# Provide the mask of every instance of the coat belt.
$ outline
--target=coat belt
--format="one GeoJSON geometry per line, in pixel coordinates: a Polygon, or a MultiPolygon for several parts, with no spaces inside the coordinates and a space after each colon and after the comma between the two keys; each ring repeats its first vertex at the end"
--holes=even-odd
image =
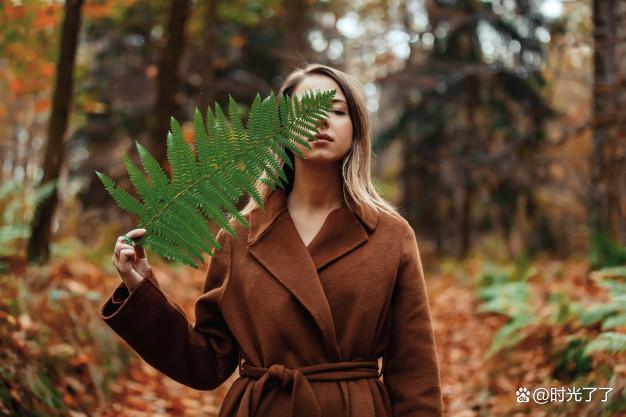
{"type": "Polygon", "coordinates": [[[291,397],[288,415],[294,417],[321,417],[321,409],[309,381],[333,381],[380,377],[377,361],[355,361],[353,362],[338,362],[313,365],[292,369],[287,368],[281,364],[273,364],[268,368],[256,367],[244,362],[239,368],[240,375],[257,380],[256,382],[248,386],[242,399],[243,416],[254,417],[266,389],[272,386],[278,386],[283,389],[291,388],[291,397]]]}

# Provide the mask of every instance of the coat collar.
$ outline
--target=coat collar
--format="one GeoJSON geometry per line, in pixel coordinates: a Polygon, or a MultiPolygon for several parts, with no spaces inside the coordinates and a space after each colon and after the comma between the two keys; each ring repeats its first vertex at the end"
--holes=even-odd
{"type": "MultiPolygon", "coordinates": [[[[284,189],[278,187],[267,197],[264,204],[264,208],[257,207],[250,213],[248,239],[248,243],[251,244],[262,236],[266,229],[271,226],[276,219],[282,212],[287,210],[286,200],[287,194],[284,189]]],[[[378,212],[369,206],[357,203],[348,193],[341,209],[347,209],[360,221],[367,232],[373,232],[376,228],[378,220],[378,212]]]]}
{"type": "Polygon", "coordinates": [[[331,311],[319,277],[319,270],[365,243],[368,239],[368,235],[376,229],[378,214],[376,210],[356,203],[351,197],[339,208],[331,212],[317,234],[307,247],[300,237],[287,208],[287,196],[284,189],[278,188],[267,197],[263,210],[259,206],[250,213],[248,237],[248,249],[251,255],[269,271],[305,308],[311,315],[322,332],[327,352],[333,360],[341,360],[341,355],[338,345],[331,311]]]}

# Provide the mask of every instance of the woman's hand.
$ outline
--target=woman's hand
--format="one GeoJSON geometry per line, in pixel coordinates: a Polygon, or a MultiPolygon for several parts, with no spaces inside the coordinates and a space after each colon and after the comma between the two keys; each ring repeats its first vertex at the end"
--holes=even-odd
{"type": "MultiPolygon", "coordinates": [[[[148,276],[152,269],[148,262],[145,252],[142,246],[135,246],[124,243],[124,236],[120,236],[117,240],[114,253],[112,259],[113,264],[117,270],[122,280],[131,292],[138,286],[140,282],[148,276]]],[[[146,233],[146,229],[133,229],[126,234],[127,237],[135,239],[141,237],[146,233]]]]}

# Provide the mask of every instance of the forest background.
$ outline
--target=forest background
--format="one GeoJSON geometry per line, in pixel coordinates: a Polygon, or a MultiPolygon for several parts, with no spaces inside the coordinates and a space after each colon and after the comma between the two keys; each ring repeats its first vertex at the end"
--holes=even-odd
{"type": "MultiPolygon", "coordinates": [[[[215,415],[227,386],[210,393],[193,391],[162,376],[140,360],[98,318],[98,308],[120,281],[109,259],[117,236],[133,227],[135,219],[118,209],[94,173],[105,172],[132,192],[122,159],[138,140],[165,165],[165,140],[171,115],[181,122],[188,141],[193,142],[193,111],[217,102],[226,107],[229,94],[246,110],[257,92],[266,97],[294,66],[318,61],[355,75],[362,83],[372,124],[375,186],[385,198],[396,204],[415,229],[425,269],[441,367],[446,416],[626,415],[626,112],[626,0],[323,0],[150,1],[146,0],[8,0],[0,3],[0,402],[0,416],[215,415]],[[606,388],[607,396],[597,393],[578,401],[566,391],[582,386],[606,388]],[[541,387],[555,390],[555,396],[541,405],[534,394],[541,387]],[[532,394],[529,403],[518,402],[517,389],[524,387],[532,394]]],[[[202,286],[202,272],[151,258],[164,289],[190,313],[202,286]]]]}

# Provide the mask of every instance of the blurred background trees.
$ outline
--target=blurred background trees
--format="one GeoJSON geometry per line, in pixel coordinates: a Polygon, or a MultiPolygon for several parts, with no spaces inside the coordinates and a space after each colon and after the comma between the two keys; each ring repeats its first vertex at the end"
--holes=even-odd
{"type": "MultiPolygon", "coordinates": [[[[205,108],[214,100],[224,103],[228,94],[247,104],[257,91],[267,95],[293,66],[314,61],[333,65],[355,75],[363,82],[373,123],[375,168],[382,192],[395,202],[435,252],[463,256],[487,238],[502,239],[510,255],[548,251],[561,255],[586,248],[586,225],[616,241],[624,242],[624,130],[619,108],[624,98],[623,79],[622,1],[568,4],[557,1],[412,1],[308,2],[303,0],[218,2],[113,0],[85,4],[85,23],[80,35],[76,97],[65,145],[69,152],[64,181],[74,181],[81,214],[91,221],[109,221],[119,216],[92,173],[97,169],[124,176],[120,156],[135,139],[144,142],[160,161],[165,162],[165,139],[170,115],[188,123],[195,105],[205,108]]],[[[4,143],[3,178],[22,177],[28,185],[42,176],[43,143],[50,139],[41,132],[51,109],[47,102],[53,80],[61,6],[41,1],[22,5],[5,5],[4,51],[16,53],[3,66],[9,86],[0,123],[16,140],[4,143]],[[30,23],[40,37],[24,30],[30,23]],[[44,68],[49,84],[41,84],[44,68]]]]}
{"type": "Polygon", "coordinates": [[[591,171],[588,206],[589,226],[592,232],[624,243],[626,238],[626,118],[623,114],[626,101],[626,4],[623,0],[593,1],[593,34],[594,44],[593,67],[593,134],[590,164],[591,171]]]}
{"type": "MultiPolygon", "coordinates": [[[[124,176],[121,155],[138,139],[164,162],[166,133],[170,115],[188,124],[195,106],[205,108],[215,100],[224,104],[229,92],[239,103],[249,103],[255,93],[269,94],[293,66],[309,62],[327,63],[353,74],[363,82],[373,125],[376,181],[380,190],[401,209],[433,252],[464,257],[472,250],[501,240],[508,256],[545,251],[561,255],[586,249],[590,230],[615,242],[624,242],[624,123],[620,105],[624,102],[624,1],[566,3],[558,0],[514,1],[334,1],[276,0],[221,2],[111,0],[86,2],[82,10],[84,25],[75,28],[79,41],[75,66],[62,51],[63,4],[46,2],[8,3],[3,6],[0,40],[4,89],[0,114],[3,179],[19,178],[27,188],[44,179],[60,178],[60,210],[36,218],[35,222],[49,221],[51,233],[63,233],[63,206],[73,205],[80,224],[97,224],[118,220],[129,227],[133,220],[121,217],[95,179],[94,169],[124,176]],[[55,67],[74,69],[75,89],[65,134],[52,122],[59,119],[51,96],[57,81],[55,67]],[[46,143],[63,162],[58,170],[45,164],[46,143]],[[66,138],[63,147],[54,135],[66,138]]],[[[31,252],[49,238],[35,223],[31,252]]],[[[76,229],[81,238],[89,240],[91,234],[76,229]]]]}
{"type": "MultiPolygon", "coordinates": [[[[442,372],[446,415],[463,417],[489,415],[621,416],[626,408],[626,183],[626,0],[206,0],[10,0],[0,3],[0,365],[0,416],[117,416],[134,410],[140,415],[215,415],[226,387],[208,396],[174,383],[140,362],[100,322],[98,307],[120,281],[110,262],[113,241],[137,221],[119,210],[94,174],[103,171],[130,189],[122,154],[135,158],[135,139],[165,162],[166,134],[170,115],[181,121],[187,140],[192,141],[193,108],[227,103],[229,94],[245,108],[257,92],[264,96],[277,91],[286,74],[298,65],[315,62],[331,65],[356,76],[363,84],[374,140],[374,183],[382,195],[397,205],[416,231],[427,279],[442,372]],[[514,393],[521,386],[610,386],[613,395],[608,402],[567,402],[530,408],[516,403],[514,393]]],[[[152,258],[161,286],[191,314],[205,277],[152,258]]]]}
{"type": "Polygon", "coordinates": [[[46,261],[49,257],[49,250],[52,219],[57,208],[58,194],[56,183],[60,175],[65,153],[65,138],[73,95],[73,88],[75,60],[77,50],[81,19],[81,10],[84,0],[70,0],[65,3],[63,21],[61,27],[61,37],[56,70],[56,76],[47,133],[47,139],[44,155],[42,185],[54,181],[55,190],[50,195],[37,205],[33,221],[31,235],[29,239],[28,252],[29,260],[35,262],[46,261]]]}

